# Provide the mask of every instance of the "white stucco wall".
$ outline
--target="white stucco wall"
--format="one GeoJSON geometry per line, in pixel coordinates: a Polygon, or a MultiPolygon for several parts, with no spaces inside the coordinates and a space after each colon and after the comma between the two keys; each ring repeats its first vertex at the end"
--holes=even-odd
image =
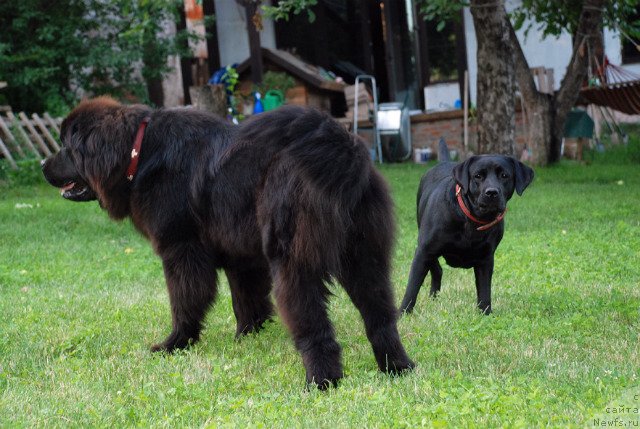
{"type": "MultiPolygon", "coordinates": [[[[215,0],[217,37],[220,54],[220,64],[223,66],[235,63],[240,63],[247,59],[250,54],[244,7],[240,6],[235,0],[215,0]]],[[[269,19],[263,18],[263,29],[260,33],[261,46],[274,49],[276,48],[274,25],[273,21],[269,19]]]]}

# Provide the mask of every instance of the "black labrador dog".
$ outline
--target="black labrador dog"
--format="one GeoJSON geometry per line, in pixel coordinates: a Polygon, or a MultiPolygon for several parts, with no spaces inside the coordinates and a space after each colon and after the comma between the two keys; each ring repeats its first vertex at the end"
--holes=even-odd
{"type": "Polygon", "coordinates": [[[491,313],[491,282],[494,265],[494,253],[503,236],[506,205],[515,190],[520,196],[535,176],[532,169],[513,158],[501,155],[487,155],[473,156],[461,163],[451,162],[446,144],[441,140],[438,157],[441,162],[422,177],[417,197],[417,216],[419,231],[418,243],[411,269],[407,288],[400,309],[410,313],[416,302],[418,293],[428,271],[432,272],[430,296],[435,297],[441,288],[442,269],[437,259],[442,255],[448,265],[457,268],[474,268],[478,307],[486,314],[491,313]]]}

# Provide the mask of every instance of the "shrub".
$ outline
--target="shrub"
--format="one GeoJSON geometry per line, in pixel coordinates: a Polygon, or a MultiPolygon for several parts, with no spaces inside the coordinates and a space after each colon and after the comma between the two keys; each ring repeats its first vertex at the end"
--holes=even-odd
{"type": "Polygon", "coordinates": [[[44,182],[44,178],[42,172],[39,159],[30,159],[17,161],[18,166],[18,170],[13,169],[6,160],[2,159],[0,162],[0,185],[3,187],[8,187],[39,184],[44,182]]]}
{"type": "Polygon", "coordinates": [[[634,135],[630,135],[627,143],[614,144],[607,142],[603,143],[604,151],[595,149],[588,150],[584,158],[594,163],[615,164],[636,164],[640,163],[640,136],[634,135]]]}

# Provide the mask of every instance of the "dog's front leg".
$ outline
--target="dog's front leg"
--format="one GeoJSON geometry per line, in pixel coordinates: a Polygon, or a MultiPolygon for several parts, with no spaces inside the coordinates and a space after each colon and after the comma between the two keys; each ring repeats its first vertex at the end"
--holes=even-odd
{"type": "Polygon", "coordinates": [[[411,313],[416,303],[418,294],[421,287],[428,272],[430,263],[426,249],[423,244],[419,243],[415,253],[411,268],[408,282],[404,297],[401,305],[400,310],[407,313],[411,313]]]}
{"type": "Polygon", "coordinates": [[[169,352],[186,347],[191,343],[198,340],[206,312],[215,299],[216,293],[216,272],[211,261],[206,252],[199,243],[194,241],[174,244],[159,252],[162,259],[166,282],[170,300],[172,315],[172,332],[163,342],[153,346],[151,351],[165,351],[169,352]]]}
{"type": "Polygon", "coordinates": [[[491,307],[491,284],[494,265],[494,259],[492,254],[491,256],[481,263],[475,266],[474,265],[474,270],[477,294],[477,304],[479,309],[485,314],[490,314],[492,310],[491,307]]]}

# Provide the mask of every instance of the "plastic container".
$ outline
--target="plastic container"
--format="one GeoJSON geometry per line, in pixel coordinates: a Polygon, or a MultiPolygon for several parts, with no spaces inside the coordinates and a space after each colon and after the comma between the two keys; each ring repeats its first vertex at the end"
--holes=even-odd
{"type": "Polygon", "coordinates": [[[273,110],[283,105],[285,97],[283,93],[279,90],[268,90],[265,95],[263,102],[264,110],[266,111],[273,110]]]}
{"type": "Polygon", "coordinates": [[[261,96],[260,93],[256,92],[255,94],[255,98],[253,110],[253,114],[258,114],[264,112],[264,108],[261,100],[261,96]]]}

